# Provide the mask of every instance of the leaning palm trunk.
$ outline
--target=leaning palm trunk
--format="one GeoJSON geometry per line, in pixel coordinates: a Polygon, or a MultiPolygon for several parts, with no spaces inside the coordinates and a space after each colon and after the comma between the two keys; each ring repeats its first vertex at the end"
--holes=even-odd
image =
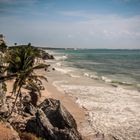
{"type": "Polygon", "coordinates": [[[8,120],[10,118],[15,108],[17,101],[18,98],[21,92],[21,86],[20,86],[16,95],[16,97],[13,105],[10,113],[8,116],[8,120]]]}

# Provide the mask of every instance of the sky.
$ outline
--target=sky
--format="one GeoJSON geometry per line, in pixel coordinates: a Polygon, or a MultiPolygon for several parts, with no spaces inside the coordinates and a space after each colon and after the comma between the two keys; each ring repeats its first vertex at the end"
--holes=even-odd
{"type": "Polygon", "coordinates": [[[79,48],[100,48],[123,49],[140,49],[140,0],[0,0],[0,34],[4,35],[8,45],[13,45],[14,43],[21,44],[26,44],[30,43],[35,46],[48,47],[61,47],[68,48],[66,47],[79,48]]]}

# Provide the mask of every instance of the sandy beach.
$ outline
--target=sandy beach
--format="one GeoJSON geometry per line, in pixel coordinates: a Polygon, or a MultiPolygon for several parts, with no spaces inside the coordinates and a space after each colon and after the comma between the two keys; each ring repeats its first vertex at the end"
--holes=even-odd
{"type": "MultiPolygon", "coordinates": [[[[80,132],[85,140],[88,140],[88,137],[90,137],[91,133],[92,130],[88,129],[89,130],[85,131],[85,126],[87,127],[89,124],[86,118],[86,109],[80,107],[76,102],[75,98],[73,98],[70,96],[66,94],[61,90],[61,91],[53,85],[53,80],[52,75],[53,77],[54,72],[52,71],[48,73],[49,72],[44,71],[44,69],[42,70],[37,70],[36,73],[39,73],[41,75],[46,75],[48,74],[52,76],[47,76],[49,82],[42,80],[43,85],[45,88],[41,93],[41,97],[38,102],[38,104],[43,101],[43,100],[47,98],[51,98],[55,99],[60,100],[62,105],[66,107],[66,108],[72,115],[76,121],[79,132],[80,132]]],[[[9,96],[11,96],[12,92],[13,82],[13,80],[8,80],[10,81],[6,81],[7,85],[7,91],[6,95],[9,96]]],[[[28,92],[24,89],[22,89],[22,92],[28,92]]]]}
{"type": "MultiPolygon", "coordinates": [[[[36,73],[46,76],[49,82],[42,80],[44,88],[46,89],[42,91],[42,95],[39,101],[43,101],[46,98],[52,98],[60,100],[61,102],[73,116],[77,123],[79,132],[81,133],[85,140],[93,139],[91,137],[98,132],[102,133],[106,135],[111,135],[121,140],[139,140],[140,136],[139,130],[140,118],[140,95],[139,91],[134,90],[125,88],[122,86],[116,86],[92,79],[89,79],[86,75],[82,77],[74,75],[70,72],[66,72],[64,68],[62,67],[57,68],[56,64],[52,61],[53,62],[49,62],[51,66],[48,71],[43,70],[37,70],[36,73]],[[51,69],[55,67],[55,71],[51,69]]],[[[8,80],[8,93],[12,92],[12,82],[8,80]]]]}
{"type": "MultiPolygon", "coordinates": [[[[77,122],[79,127],[80,132],[86,137],[91,136],[98,132],[102,133],[106,135],[111,135],[120,140],[139,140],[140,138],[139,128],[140,120],[140,103],[139,105],[140,99],[140,92],[132,88],[132,89],[126,86],[116,85],[110,84],[105,82],[90,78],[86,75],[82,76],[77,75],[71,70],[62,66],[55,65],[57,64],[52,61],[52,67],[56,67],[55,71],[44,72],[46,73],[48,78],[49,83],[46,83],[46,88],[49,94],[48,97],[52,97],[60,100],[73,115],[77,122]]],[[[44,97],[43,93],[42,94],[44,97]]]]}
{"type": "Polygon", "coordinates": [[[54,87],[50,81],[50,79],[48,83],[47,84],[44,80],[43,86],[44,85],[46,89],[42,92],[42,95],[41,100],[44,100],[46,98],[52,98],[60,100],[62,104],[66,107],[71,114],[73,114],[73,115],[79,125],[83,120],[84,122],[85,116],[85,114],[84,109],[80,108],[71,97],[67,95],[62,92],[61,92],[55,87],[54,87]]]}
{"type": "Polygon", "coordinates": [[[42,101],[46,98],[51,98],[56,99],[61,101],[62,105],[66,107],[66,108],[72,115],[76,121],[78,128],[79,131],[82,135],[84,139],[84,140],[88,140],[97,132],[93,130],[90,125],[87,118],[87,113],[85,108],[80,106],[77,102],[76,104],[76,98],[73,97],[67,94],[65,94],[64,90],[61,89],[53,83],[55,83],[55,79],[54,81],[53,77],[54,79],[57,74],[61,74],[59,73],[61,72],[55,71],[50,70],[52,71],[47,72],[43,70],[39,70],[36,72],[43,75],[47,75],[48,81],[49,82],[43,81],[43,84],[45,88],[46,89],[42,91],[42,95],[40,99],[40,101],[42,101]]]}

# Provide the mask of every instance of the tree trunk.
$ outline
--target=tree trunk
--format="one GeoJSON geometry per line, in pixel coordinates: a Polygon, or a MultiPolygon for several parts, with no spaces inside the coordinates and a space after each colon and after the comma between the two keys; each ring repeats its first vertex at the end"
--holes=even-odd
{"type": "Polygon", "coordinates": [[[17,100],[21,91],[21,85],[19,88],[15,99],[14,104],[11,110],[10,114],[9,114],[7,119],[9,119],[13,112],[15,108],[17,100]]]}

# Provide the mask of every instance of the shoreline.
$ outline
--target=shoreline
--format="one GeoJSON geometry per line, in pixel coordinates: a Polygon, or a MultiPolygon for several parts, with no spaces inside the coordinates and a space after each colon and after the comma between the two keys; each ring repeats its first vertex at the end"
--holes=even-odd
{"type": "MultiPolygon", "coordinates": [[[[53,65],[51,65],[51,66],[57,69],[55,71],[46,73],[48,77],[49,82],[51,81],[52,86],[57,89],[58,92],[62,93],[66,96],[70,97],[72,100],[74,102],[84,110],[85,114],[85,127],[86,131],[85,133],[84,130],[79,131],[88,135],[85,136],[91,135],[91,138],[93,138],[95,134],[100,133],[106,135],[110,135],[120,140],[126,140],[124,139],[131,140],[135,140],[140,137],[139,128],[138,124],[140,123],[140,113],[137,112],[139,112],[140,92],[136,90],[130,89],[120,85],[116,86],[94,79],[88,78],[90,77],[82,76],[82,77],[78,75],[71,76],[72,72],[70,71],[65,72],[63,69],[63,66],[57,66],[58,61],[53,60],[56,62],[47,62],[53,65]]],[[[73,114],[75,112],[71,112],[73,116],[73,114]]]]}
{"type": "MultiPolygon", "coordinates": [[[[90,124],[89,123],[86,118],[86,109],[82,108],[77,104],[75,99],[66,94],[62,91],[60,91],[55,85],[54,87],[53,81],[50,76],[49,78],[48,76],[48,82],[47,82],[43,80],[42,79],[42,83],[45,88],[45,89],[41,91],[41,97],[39,99],[38,104],[39,104],[45,100],[46,98],[50,98],[58,100],[60,100],[61,104],[67,109],[74,118],[76,120],[77,126],[78,131],[79,131],[83,138],[83,140],[90,140],[87,138],[91,136],[90,135],[87,131],[84,131],[84,127],[88,127],[86,126],[90,124]]],[[[10,81],[10,80],[6,82],[7,84],[7,91],[6,96],[11,96],[11,93],[13,85],[13,81],[10,81]]],[[[37,70],[37,73],[44,74],[45,76],[46,72],[43,68],[42,70],[37,70]]],[[[24,89],[22,89],[22,92],[29,92],[24,89]]],[[[53,71],[49,73],[53,74],[53,71]]]]}
{"type": "MultiPolygon", "coordinates": [[[[40,102],[47,98],[53,98],[59,100],[66,108],[72,115],[76,121],[79,131],[82,135],[84,140],[89,140],[95,138],[95,135],[98,133],[105,135],[110,135],[120,140],[135,140],[140,137],[139,129],[140,117],[140,103],[139,105],[140,99],[140,95],[138,91],[136,91],[125,89],[121,86],[114,87],[114,86],[101,81],[95,80],[85,76],[81,77],[71,76],[71,73],[65,73],[62,71],[52,69],[55,68],[56,64],[54,59],[54,61],[47,61],[46,60],[47,64],[51,64],[51,67],[46,72],[44,69],[35,71],[38,73],[47,77],[49,82],[42,80],[43,85],[46,89],[42,91],[42,97],[40,98],[40,102]]],[[[60,69],[63,69],[62,65],[60,69]]]]}
{"type": "Polygon", "coordinates": [[[70,113],[74,118],[76,120],[77,126],[78,131],[80,132],[83,138],[83,140],[89,140],[92,136],[96,134],[96,132],[91,128],[88,120],[88,116],[87,109],[83,107],[82,107],[76,102],[76,98],[66,94],[64,91],[54,84],[53,78],[54,74],[53,76],[53,71],[51,72],[47,72],[43,70],[42,70],[37,71],[41,74],[49,74],[48,78],[48,82],[44,81],[44,80],[42,81],[45,88],[46,89],[42,91],[40,101],[41,103],[44,99],[49,98],[51,98],[59,100],[62,104],[70,113]],[[85,129],[86,127],[86,131],[85,129]]]}
{"type": "MultiPolygon", "coordinates": [[[[90,59],[88,63],[87,57],[85,62],[84,58],[82,58],[84,62],[81,61],[79,57],[81,57],[84,52],[81,52],[79,53],[75,51],[71,52],[67,51],[58,51],[54,49],[55,50],[45,50],[51,54],[53,54],[56,62],[55,65],[57,70],[65,74],[67,73],[70,74],[71,77],[76,77],[83,76],[97,81],[98,82],[104,82],[105,84],[109,84],[113,86],[120,86],[126,89],[135,90],[136,90],[140,91],[140,86],[138,78],[132,76],[132,77],[129,75],[138,75],[137,72],[134,71],[130,73],[129,72],[125,71],[118,71],[118,75],[117,72],[111,73],[113,72],[107,73],[100,72],[101,70],[100,66],[99,68],[99,72],[96,68],[96,64],[98,66],[103,65],[102,69],[103,68],[104,70],[104,63],[96,61],[96,59],[94,60],[93,58],[93,63],[90,59]],[[91,69],[89,66],[90,64],[94,66],[95,64],[95,69],[91,69]],[[85,63],[85,68],[83,65],[82,67],[82,63],[84,65],[85,63]],[[125,75],[125,73],[129,73],[130,74],[125,75]],[[76,52],[78,56],[77,58],[76,56],[76,52]]],[[[109,65],[108,68],[110,67],[111,68],[109,65]]],[[[117,69],[119,67],[118,65],[117,69]]],[[[107,71],[108,72],[111,70],[107,71]]],[[[106,72],[106,69],[105,70],[106,72]]]]}
{"type": "Polygon", "coordinates": [[[81,123],[81,122],[85,120],[85,110],[79,107],[80,106],[76,103],[75,102],[72,98],[61,91],[58,90],[50,81],[49,79],[49,82],[45,84],[43,82],[43,86],[44,85],[46,89],[43,92],[42,90],[42,95],[41,100],[44,100],[47,96],[47,98],[51,98],[56,99],[61,101],[62,105],[64,105],[67,109],[74,117],[76,119],[77,125],[81,123]],[[47,95],[44,94],[48,93],[47,94],[47,95]]]}

